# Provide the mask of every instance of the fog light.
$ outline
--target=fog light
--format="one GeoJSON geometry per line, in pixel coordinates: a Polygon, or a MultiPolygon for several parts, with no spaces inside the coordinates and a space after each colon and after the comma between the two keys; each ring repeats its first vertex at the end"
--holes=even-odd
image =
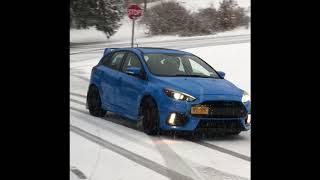
{"type": "Polygon", "coordinates": [[[185,115],[178,113],[171,113],[168,118],[167,120],[167,124],[171,126],[181,126],[185,125],[185,124],[187,121],[187,117],[185,115]]]}
{"type": "Polygon", "coordinates": [[[175,125],[175,123],[176,113],[171,113],[171,114],[169,118],[168,123],[171,125],[175,125]]]}
{"type": "Polygon", "coordinates": [[[246,124],[250,124],[251,122],[251,114],[248,114],[246,122],[248,123],[246,124]]]}

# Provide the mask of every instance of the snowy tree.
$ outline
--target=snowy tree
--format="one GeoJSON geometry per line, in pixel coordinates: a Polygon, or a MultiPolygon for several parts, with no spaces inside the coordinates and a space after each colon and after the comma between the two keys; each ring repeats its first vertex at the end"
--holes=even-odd
{"type": "Polygon", "coordinates": [[[219,25],[217,14],[218,14],[216,9],[215,9],[213,5],[212,6],[204,9],[200,9],[199,12],[195,15],[195,19],[197,19],[200,21],[202,28],[203,26],[202,30],[203,32],[212,33],[216,32],[220,30],[219,25]]]}
{"type": "Polygon", "coordinates": [[[119,28],[121,24],[119,23],[121,19],[123,16],[123,12],[122,8],[123,2],[122,2],[118,0],[97,0],[97,21],[96,26],[97,30],[103,31],[106,34],[108,38],[115,33],[118,28],[119,28]]]}
{"type": "Polygon", "coordinates": [[[167,34],[178,33],[180,34],[189,31],[190,25],[190,24],[194,24],[196,22],[193,22],[193,18],[187,10],[182,6],[178,3],[173,1],[169,1],[165,2],[162,2],[150,8],[144,15],[142,22],[144,22],[150,30],[151,33],[155,35],[162,34],[167,34]]]}
{"type": "Polygon", "coordinates": [[[245,9],[240,7],[236,8],[234,11],[234,15],[235,17],[234,22],[236,26],[248,26],[250,19],[248,15],[246,15],[247,13],[245,9]]]}
{"type": "Polygon", "coordinates": [[[222,0],[224,1],[220,2],[220,6],[218,10],[218,19],[220,26],[223,30],[231,30],[235,28],[236,26],[236,17],[234,11],[238,6],[236,2],[233,0],[222,0]]]}
{"type": "Polygon", "coordinates": [[[84,28],[92,27],[96,27],[96,29],[101,31],[105,33],[108,38],[114,34],[120,26],[120,21],[123,16],[123,0],[70,0],[70,27],[79,29],[84,28]]]}

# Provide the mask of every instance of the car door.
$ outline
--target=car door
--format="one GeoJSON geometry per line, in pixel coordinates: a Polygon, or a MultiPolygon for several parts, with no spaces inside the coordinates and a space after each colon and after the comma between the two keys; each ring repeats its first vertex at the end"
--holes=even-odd
{"type": "Polygon", "coordinates": [[[112,111],[114,111],[116,107],[116,106],[120,105],[117,102],[117,97],[119,96],[120,90],[120,80],[119,82],[120,76],[119,77],[120,71],[120,69],[122,62],[123,59],[126,53],[127,52],[121,51],[119,52],[114,52],[110,57],[105,60],[104,61],[101,66],[99,66],[101,81],[101,87],[102,93],[101,91],[102,100],[102,104],[108,108],[112,111]]]}
{"type": "Polygon", "coordinates": [[[130,67],[136,67],[141,68],[143,72],[144,71],[143,67],[138,57],[138,56],[133,53],[129,52],[126,57],[123,64],[121,71],[122,71],[120,81],[120,94],[119,99],[121,107],[123,107],[129,116],[136,118],[138,116],[139,104],[140,104],[139,100],[143,94],[147,86],[147,81],[144,79],[140,77],[127,74],[126,73],[127,68],[130,67]]]}

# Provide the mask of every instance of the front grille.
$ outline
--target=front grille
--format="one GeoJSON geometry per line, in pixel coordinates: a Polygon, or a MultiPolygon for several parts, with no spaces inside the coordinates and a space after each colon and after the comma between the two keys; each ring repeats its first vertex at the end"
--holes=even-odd
{"type": "Polygon", "coordinates": [[[193,115],[194,117],[211,118],[237,118],[244,117],[247,115],[247,111],[244,106],[241,102],[231,101],[207,101],[201,104],[202,105],[209,107],[209,114],[207,115],[193,115]]]}
{"type": "Polygon", "coordinates": [[[241,124],[240,120],[205,120],[201,119],[196,129],[199,130],[213,130],[227,132],[238,131],[243,129],[241,125],[241,124]]]}

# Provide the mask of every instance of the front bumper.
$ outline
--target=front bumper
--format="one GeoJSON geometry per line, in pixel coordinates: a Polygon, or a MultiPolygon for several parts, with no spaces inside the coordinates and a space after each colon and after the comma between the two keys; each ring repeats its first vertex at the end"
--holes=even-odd
{"type": "Polygon", "coordinates": [[[204,126],[208,128],[213,128],[219,130],[225,129],[225,131],[231,130],[233,128],[237,128],[238,130],[245,131],[251,129],[251,124],[246,123],[246,119],[250,118],[250,102],[243,104],[247,112],[247,117],[231,118],[212,118],[196,117],[191,115],[191,107],[194,105],[198,105],[206,101],[241,101],[241,97],[237,96],[227,95],[206,95],[192,102],[178,101],[168,97],[164,97],[159,103],[160,125],[160,129],[167,131],[194,131],[204,126]],[[182,115],[187,119],[185,124],[181,126],[173,126],[168,124],[167,121],[171,113],[178,113],[182,115]]]}

